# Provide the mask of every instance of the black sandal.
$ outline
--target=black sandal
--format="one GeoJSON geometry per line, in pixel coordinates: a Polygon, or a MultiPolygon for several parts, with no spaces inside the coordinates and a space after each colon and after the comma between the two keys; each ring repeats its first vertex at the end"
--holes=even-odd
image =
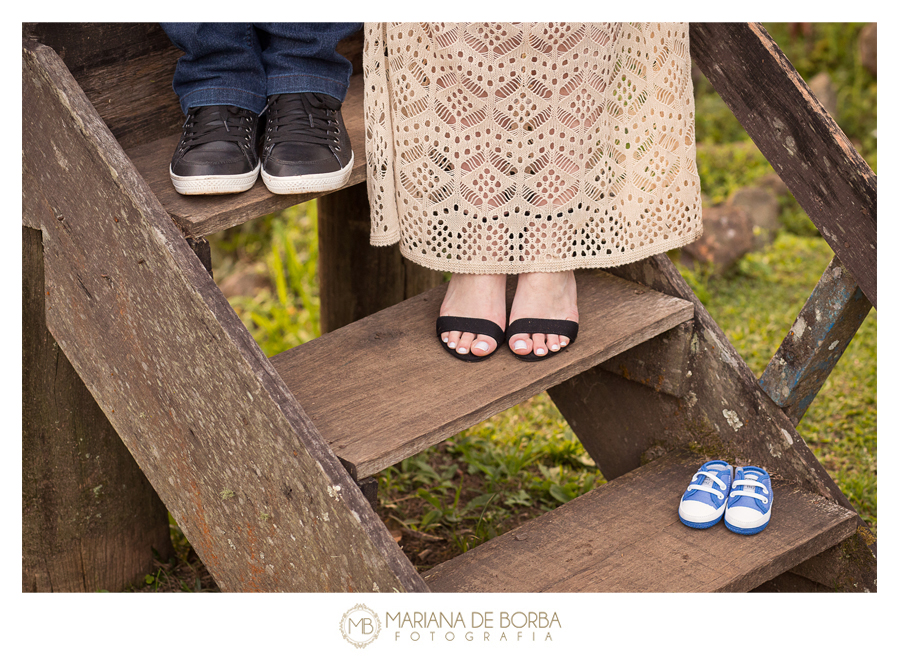
{"type": "Polygon", "coordinates": [[[500,326],[486,319],[451,316],[442,316],[437,319],[436,328],[438,338],[443,348],[455,357],[464,361],[481,361],[487,359],[499,350],[500,346],[505,340],[505,332],[500,326]],[[480,357],[471,353],[461,354],[457,352],[441,340],[441,334],[449,331],[487,335],[495,340],[497,344],[497,348],[489,354],[480,357]]]}
{"type": "Polygon", "coordinates": [[[544,356],[537,356],[533,351],[525,355],[520,355],[513,351],[513,355],[520,360],[529,361],[539,361],[544,360],[560,353],[569,346],[574,343],[578,333],[578,323],[570,320],[561,320],[530,318],[521,318],[510,323],[507,329],[507,335],[511,337],[517,334],[533,334],[537,333],[548,334],[555,334],[569,338],[567,345],[555,352],[548,349],[548,354],[544,356]]]}

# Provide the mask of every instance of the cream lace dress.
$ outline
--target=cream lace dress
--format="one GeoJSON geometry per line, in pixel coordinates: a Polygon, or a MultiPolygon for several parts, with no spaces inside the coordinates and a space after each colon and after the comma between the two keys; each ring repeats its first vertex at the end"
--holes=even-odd
{"type": "Polygon", "coordinates": [[[371,245],[388,245],[399,241],[403,256],[428,268],[461,273],[514,273],[614,266],[679,247],[697,238],[702,232],[700,190],[695,158],[693,97],[687,23],[366,23],[364,55],[367,177],[372,220],[371,245]]]}

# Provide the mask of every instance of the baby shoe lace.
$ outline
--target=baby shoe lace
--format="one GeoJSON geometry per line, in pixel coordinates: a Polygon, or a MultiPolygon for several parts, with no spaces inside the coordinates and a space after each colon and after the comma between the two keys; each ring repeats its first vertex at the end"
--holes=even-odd
{"type": "Polygon", "coordinates": [[[712,471],[700,471],[693,476],[692,483],[688,486],[687,491],[698,490],[716,495],[719,499],[723,499],[726,486],[724,482],[712,471]],[[721,490],[720,492],[711,486],[714,482],[721,490]],[[706,478],[698,483],[693,482],[705,477],[706,478]]]}
{"type": "Polygon", "coordinates": [[[741,479],[735,481],[732,486],[730,497],[741,496],[747,496],[761,500],[764,504],[769,502],[763,494],[769,494],[768,489],[760,482],[750,479],[741,479]],[[762,494],[754,491],[747,488],[752,487],[762,489],[762,494]],[[739,489],[738,487],[744,487],[739,489]]]}
{"type": "Polygon", "coordinates": [[[213,142],[232,142],[239,146],[250,164],[254,165],[250,156],[254,115],[251,111],[233,106],[216,105],[218,106],[203,106],[191,108],[182,129],[181,154],[197,146],[213,142]]]}
{"type": "Polygon", "coordinates": [[[337,101],[326,95],[314,93],[299,93],[276,95],[272,96],[261,114],[269,111],[266,128],[266,142],[264,148],[268,150],[279,143],[294,142],[327,146],[336,151],[340,151],[339,135],[341,130],[337,120],[337,111],[341,107],[337,101]]]}

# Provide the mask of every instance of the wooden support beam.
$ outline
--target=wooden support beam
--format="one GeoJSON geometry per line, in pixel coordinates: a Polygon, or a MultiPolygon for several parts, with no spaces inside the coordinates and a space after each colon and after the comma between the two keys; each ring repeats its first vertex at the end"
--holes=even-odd
{"type": "MultiPolygon", "coordinates": [[[[366,186],[364,182],[321,197],[317,200],[319,246],[318,272],[320,291],[320,320],[322,333],[327,333],[420,294],[442,283],[442,273],[421,267],[401,257],[398,244],[388,247],[374,247],[369,244],[370,218],[366,186]]],[[[363,149],[365,144],[360,144],[356,148],[363,149]]]]}
{"type": "Polygon", "coordinates": [[[78,374],[219,585],[227,591],[427,591],[422,580],[257,345],[55,53],[32,42],[23,44],[23,167],[44,192],[49,212],[41,218],[47,288],[47,325],[78,374]]]}
{"type": "Polygon", "coordinates": [[[638,467],[647,456],[647,451],[679,426],[678,399],[685,395],[690,377],[690,351],[694,330],[694,321],[682,323],[671,329],[603,362],[591,371],[549,390],[550,396],[586,449],[599,466],[605,478],[612,480],[638,467]],[[597,404],[597,400],[616,400],[616,405],[597,404]],[[648,409],[654,409],[651,421],[648,409]]]}
{"type": "Polygon", "coordinates": [[[212,278],[213,277],[211,254],[211,248],[209,242],[204,238],[187,238],[187,242],[192,251],[196,254],[198,258],[212,278]]]}
{"type": "Polygon", "coordinates": [[[827,268],[760,379],[760,387],[781,407],[796,426],[800,421],[872,307],[847,268],[835,257],[827,268]]]}
{"type": "MultiPolygon", "coordinates": [[[[142,578],[153,569],[154,549],[163,561],[172,555],[167,510],[46,327],[43,245],[40,231],[23,226],[22,235],[22,592],[72,592],[119,591],[142,578]]],[[[25,184],[31,207],[26,209],[28,224],[41,223],[41,213],[52,212],[36,189],[25,184]]],[[[45,221],[59,221],[50,216],[45,221]]]]}
{"type": "Polygon", "coordinates": [[[688,370],[690,341],[693,335],[694,323],[690,321],[678,325],[671,329],[601,363],[599,367],[608,372],[618,375],[627,380],[642,384],[660,392],[677,397],[682,397],[685,389],[688,370]]]}
{"type": "MultiPolygon", "coordinates": [[[[22,38],[35,40],[54,49],[61,58],[102,119],[124,148],[151,141],[159,136],[180,133],[184,117],[172,85],[176,62],[182,52],[173,45],[158,23],[22,23],[22,38]]],[[[165,158],[171,158],[174,146],[165,158]]]]}
{"type": "Polygon", "coordinates": [[[850,270],[869,301],[876,307],[877,277],[877,182],[874,174],[762,26],[757,23],[690,23],[691,56],[794,195],[843,264],[850,270]]]}

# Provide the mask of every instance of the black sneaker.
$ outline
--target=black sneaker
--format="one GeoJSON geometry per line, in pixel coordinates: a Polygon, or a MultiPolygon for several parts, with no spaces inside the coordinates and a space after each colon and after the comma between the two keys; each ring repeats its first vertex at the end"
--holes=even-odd
{"type": "Polygon", "coordinates": [[[260,168],[257,152],[258,115],[248,110],[228,105],[190,107],[183,129],[182,137],[170,163],[170,177],[177,192],[184,195],[221,194],[241,192],[250,189],[256,181],[260,168]]]}
{"type": "Polygon", "coordinates": [[[331,96],[317,93],[296,93],[271,96],[268,100],[266,126],[261,158],[263,181],[271,192],[277,194],[291,194],[332,191],[345,185],[353,168],[354,156],[341,114],[341,103],[331,96]]]}

